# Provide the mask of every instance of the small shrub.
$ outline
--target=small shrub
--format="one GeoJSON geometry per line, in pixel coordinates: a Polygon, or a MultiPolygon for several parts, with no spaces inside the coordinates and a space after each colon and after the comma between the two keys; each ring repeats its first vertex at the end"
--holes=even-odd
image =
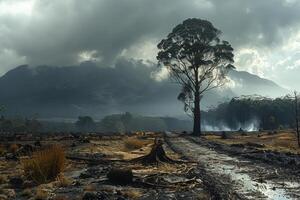
{"type": "Polygon", "coordinates": [[[221,138],[222,139],[228,139],[228,136],[226,132],[224,131],[222,131],[221,138]]]}
{"type": "Polygon", "coordinates": [[[145,146],[146,142],[143,141],[139,139],[131,137],[128,138],[124,140],[124,145],[127,150],[133,150],[143,148],[141,147],[145,146]]]}
{"type": "Polygon", "coordinates": [[[23,168],[26,176],[33,180],[34,181],[39,184],[44,183],[46,183],[55,180],[62,171],[64,170],[65,166],[65,154],[63,148],[60,146],[52,146],[50,148],[36,152],[33,154],[32,158],[28,159],[22,161],[23,168]]]}
{"type": "Polygon", "coordinates": [[[18,151],[19,147],[17,144],[11,144],[9,148],[9,151],[14,154],[18,151]]]}

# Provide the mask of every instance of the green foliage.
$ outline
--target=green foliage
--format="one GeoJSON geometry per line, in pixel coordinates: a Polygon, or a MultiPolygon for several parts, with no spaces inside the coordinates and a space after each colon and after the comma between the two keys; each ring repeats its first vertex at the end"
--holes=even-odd
{"type": "Polygon", "coordinates": [[[160,131],[167,130],[172,127],[175,123],[178,127],[174,127],[179,131],[180,127],[177,120],[172,121],[171,118],[166,118],[167,120],[163,119],[165,118],[156,117],[135,116],[129,113],[124,113],[126,114],[120,114],[110,115],[105,117],[101,120],[100,125],[102,127],[103,131],[122,132],[131,131],[160,131]]]}
{"type": "Polygon", "coordinates": [[[274,129],[285,127],[294,127],[294,115],[295,117],[294,108],[294,104],[293,99],[286,97],[273,99],[255,96],[245,96],[240,98],[233,98],[230,102],[226,102],[219,105],[215,108],[203,113],[208,123],[212,124],[216,121],[221,121],[226,123],[230,128],[235,129],[241,128],[238,125],[245,124],[254,119],[260,120],[260,128],[268,130],[274,129]]]}
{"type": "Polygon", "coordinates": [[[38,120],[34,119],[28,119],[19,117],[8,119],[3,116],[0,119],[0,130],[3,132],[11,132],[18,133],[22,132],[35,133],[41,131],[43,127],[41,123],[38,120]]]}
{"type": "Polygon", "coordinates": [[[83,132],[88,132],[97,130],[96,129],[96,125],[93,119],[89,116],[79,116],[78,119],[75,124],[78,129],[79,130],[83,132]]]}

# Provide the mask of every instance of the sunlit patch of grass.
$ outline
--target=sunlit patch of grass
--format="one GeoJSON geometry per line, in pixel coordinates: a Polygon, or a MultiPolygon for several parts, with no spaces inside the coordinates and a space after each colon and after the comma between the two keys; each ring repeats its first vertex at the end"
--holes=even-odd
{"type": "Polygon", "coordinates": [[[148,142],[141,139],[135,138],[137,137],[127,137],[129,138],[125,138],[124,141],[124,146],[126,150],[134,150],[139,149],[147,145],[148,143],[148,142]]]}
{"type": "Polygon", "coordinates": [[[274,134],[269,134],[265,132],[254,133],[250,133],[249,132],[247,136],[238,135],[234,135],[234,137],[224,140],[220,139],[220,136],[214,135],[208,135],[204,137],[207,139],[213,141],[218,142],[229,145],[234,144],[245,144],[250,142],[251,143],[262,144],[266,146],[260,149],[262,149],[275,151],[296,153],[300,154],[300,148],[298,148],[296,134],[291,131],[281,131],[281,132],[274,134]],[[256,137],[259,133],[260,137],[256,137]]]}
{"type": "Polygon", "coordinates": [[[129,189],[121,191],[122,195],[127,198],[132,199],[139,199],[142,195],[143,193],[139,190],[132,188],[130,189],[129,189]]]}
{"type": "Polygon", "coordinates": [[[35,152],[32,157],[32,158],[22,160],[22,165],[26,176],[33,180],[34,181],[39,184],[44,183],[46,183],[55,180],[62,171],[64,170],[65,166],[65,162],[66,162],[64,149],[60,146],[55,145],[40,151],[35,152]]]}

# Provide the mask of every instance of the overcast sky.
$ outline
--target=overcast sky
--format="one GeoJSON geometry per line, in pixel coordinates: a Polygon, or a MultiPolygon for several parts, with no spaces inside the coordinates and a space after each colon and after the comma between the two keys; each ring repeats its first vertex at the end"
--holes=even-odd
{"type": "Polygon", "coordinates": [[[238,70],[245,70],[270,79],[287,88],[300,90],[300,1],[296,0],[83,0],[0,0],[0,75],[19,65],[23,64],[36,65],[71,65],[87,60],[95,60],[101,65],[109,66],[114,64],[117,59],[121,57],[148,60],[156,63],[155,56],[157,51],[156,44],[168,34],[174,26],[180,23],[185,19],[195,17],[209,20],[223,32],[223,38],[229,41],[235,49],[235,65],[238,70]]]}

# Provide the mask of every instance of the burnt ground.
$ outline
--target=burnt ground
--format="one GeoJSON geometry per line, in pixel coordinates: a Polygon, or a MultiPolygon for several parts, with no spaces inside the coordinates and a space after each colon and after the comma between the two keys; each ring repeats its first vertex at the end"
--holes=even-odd
{"type": "MultiPolygon", "coordinates": [[[[255,145],[251,143],[248,145],[227,145],[210,141],[204,138],[197,137],[182,137],[174,135],[168,135],[166,139],[171,147],[177,152],[179,152],[189,159],[197,161],[200,173],[204,182],[208,183],[210,189],[222,199],[300,199],[300,174],[299,172],[300,156],[289,153],[281,153],[256,149],[255,145]]],[[[256,147],[262,147],[258,145],[256,147]]]]}
{"type": "MultiPolygon", "coordinates": [[[[300,199],[300,175],[299,171],[300,155],[293,152],[279,152],[264,148],[260,144],[246,142],[242,144],[233,143],[229,140],[224,141],[210,140],[205,137],[195,137],[172,134],[144,133],[138,133],[131,136],[106,136],[88,135],[79,137],[69,136],[52,136],[39,138],[42,147],[36,147],[35,152],[51,144],[60,144],[65,148],[67,159],[67,164],[63,174],[64,180],[54,180],[48,183],[39,185],[34,184],[24,176],[21,161],[31,156],[20,154],[15,158],[11,157],[9,150],[5,150],[0,157],[0,199],[55,199],[59,200],[83,199],[87,200],[110,199],[206,199],[300,199]],[[172,159],[185,162],[173,163],[160,163],[149,165],[129,161],[135,158],[145,155],[149,152],[154,140],[158,137],[165,140],[164,148],[168,156],[172,159]],[[107,175],[111,169],[128,169],[133,171],[133,181],[125,184],[117,181],[112,182],[108,179],[107,175]]],[[[25,144],[34,146],[37,138],[28,138],[24,140],[2,141],[2,146],[18,143],[21,151],[25,144]]]]}
{"type": "MultiPolygon", "coordinates": [[[[0,158],[1,183],[0,190],[0,199],[56,199],[71,200],[82,199],[86,200],[111,199],[116,199],[120,200],[131,199],[210,199],[210,193],[205,189],[203,181],[198,178],[196,167],[197,165],[191,162],[169,163],[159,163],[152,165],[147,165],[136,162],[131,162],[132,159],[145,155],[149,152],[155,138],[162,135],[149,133],[151,134],[135,135],[131,137],[123,136],[87,136],[83,138],[63,137],[45,138],[40,141],[42,148],[52,144],[61,144],[65,148],[67,160],[67,166],[63,173],[64,180],[54,180],[48,183],[37,185],[24,177],[21,162],[31,155],[21,155],[16,158],[9,158],[12,154],[8,152],[0,158]],[[121,169],[132,170],[133,174],[133,180],[129,183],[125,183],[109,180],[107,175],[111,169],[121,169]],[[14,183],[19,181],[19,185],[14,183]]],[[[181,160],[181,155],[173,151],[166,145],[164,145],[167,155],[174,160],[181,160]]],[[[11,141],[5,143],[17,143],[22,146],[35,144],[35,140],[27,140],[25,141],[11,141]]]]}

